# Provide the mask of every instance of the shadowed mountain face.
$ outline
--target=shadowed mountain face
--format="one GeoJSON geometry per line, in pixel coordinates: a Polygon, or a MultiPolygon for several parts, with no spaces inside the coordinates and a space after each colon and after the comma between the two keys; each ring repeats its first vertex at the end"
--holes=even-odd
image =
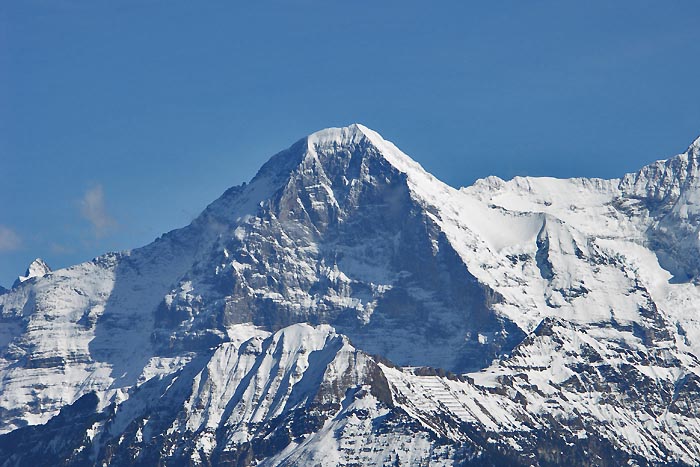
{"type": "Polygon", "coordinates": [[[700,292],[695,284],[698,270],[698,141],[685,153],[616,180],[523,178],[504,181],[492,176],[460,191],[444,184],[372,130],[356,125],[317,132],[271,158],[249,184],[229,189],[188,226],[164,235],[148,246],[53,272],[38,258],[8,291],[0,290],[0,431],[0,465],[41,465],[42,460],[69,465],[425,465],[620,465],[695,464],[699,462],[700,292]]]}
{"type": "Polygon", "coordinates": [[[670,159],[654,163],[633,174],[628,174],[622,181],[620,186],[628,202],[626,207],[639,215],[640,210],[652,219],[647,233],[649,245],[656,253],[664,268],[673,274],[675,282],[682,282],[695,279],[700,271],[700,137],[692,143],[686,152],[670,159]]]}
{"type": "Polygon", "coordinates": [[[522,332],[506,319],[497,317],[488,307],[489,290],[472,276],[434,220],[435,210],[412,193],[406,175],[394,166],[358,127],[337,134],[323,134],[297,145],[272,159],[251,183],[253,187],[271,178],[282,181],[272,195],[258,202],[256,210],[226,229],[204,260],[184,277],[179,287],[171,292],[159,307],[157,324],[163,334],[187,337],[193,331],[250,322],[273,331],[294,323],[332,324],[363,350],[388,357],[399,364],[437,366],[456,371],[476,370],[488,364],[505,345],[508,350],[522,338],[522,332]],[[479,342],[478,334],[495,336],[489,346],[479,342]]]}

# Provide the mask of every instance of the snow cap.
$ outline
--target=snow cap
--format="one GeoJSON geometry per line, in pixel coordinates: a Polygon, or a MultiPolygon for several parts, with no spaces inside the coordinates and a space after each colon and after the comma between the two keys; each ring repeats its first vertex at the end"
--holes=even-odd
{"type": "Polygon", "coordinates": [[[37,277],[41,277],[51,272],[51,268],[40,258],[36,258],[28,267],[24,275],[18,277],[13,286],[14,287],[32,278],[37,277]]]}

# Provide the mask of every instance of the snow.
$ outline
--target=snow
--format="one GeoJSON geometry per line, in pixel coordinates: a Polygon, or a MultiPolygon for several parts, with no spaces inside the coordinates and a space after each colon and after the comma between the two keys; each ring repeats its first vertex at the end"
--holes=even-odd
{"type": "MultiPolygon", "coordinates": [[[[462,421],[500,436],[504,444],[517,451],[528,448],[511,433],[525,434],[574,415],[622,448],[659,461],[666,455],[693,463],[700,459],[700,425],[689,412],[671,411],[663,397],[688,375],[700,375],[700,290],[695,281],[700,235],[700,138],[685,153],[614,180],[516,177],[508,182],[493,176],[457,190],[439,181],[380,134],[358,124],[317,132],[272,158],[249,184],[227,191],[187,228],[170,233],[143,249],[100,257],[94,261],[53,272],[37,258],[10,292],[0,295],[0,408],[14,415],[2,420],[1,431],[42,423],[90,390],[99,393],[101,409],[114,402],[119,409],[110,430],[118,434],[149,407],[150,398],[172,397],[176,415],[168,432],[192,435],[196,446],[204,453],[250,441],[260,426],[319,400],[338,407],[318,430],[297,439],[268,462],[331,465],[349,461],[365,464],[426,462],[432,447],[428,432],[454,440],[463,440],[462,421]],[[361,349],[389,349],[419,367],[427,361],[452,362],[444,356],[454,351],[433,340],[424,346],[414,329],[397,319],[384,328],[371,328],[378,302],[396,289],[436,314],[440,306],[433,290],[405,284],[421,272],[391,269],[400,258],[375,253],[384,246],[367,239],[353,244],[323,243],[323,230],[331,221],[352,222],[347,204],[368,184],[406,183],[412,209],[420,210],[426,230],[436,227],[426,250],[435,257],[452,250],[487,298],[484,307],[498,319],[515,324],[526,336],[515,349],[499,350],[499,358],[461,379],[417,375],[414,369],[377,364],[389,384],[392,401],[424,430],[416,436],[375,432],[372,424],[390,410],[371,393],[368,375],[376,363],[361,349]],[[346,157],[351,147],[388,162],[386,171],[373,173],[362,167],[356,178],[331,180],[323,169],[324,157],[346,157]],[[360,330],[356,347],[330,325],[290,324],[284,320],[313,315],[321,306],[353,312],[360,330]],[[268,329],[247,321],[243,298],[269,301],[289,315],[271,315],[268,329]],[[631,382],[644,383],[651,395],[636,401],[631,382]],[[316,221],[304,224],[279,206],[294,208],[316,221]],[[306,285],[323,282],[333,285],[323,296],[306,285]],[[188,347],[203,331],[211,331],[212,341],[188,347]],[[167,319],[180,313],[187,316],[169,328],[167,319]],[[227,306],[236,311],[220,321],[227,306]],[[618,384],[632,387],[618,395],[618,384]],[[321,256],[332,246],[335,257],[321,256]],[[328,213],[347,209],[334,218],[328,213]]],[[[489,350],[502,332],[474,324],[458,339],[489,350]]],[[[466,325],[449,312],[429,322],[444,331],[466,325]]],[[[396,248],[404,238],[398,235],[377,238],[396,248]]],[[[87,434],[93,439],[102,428],[93,426],[87,434]]],[[[146,441],[147,425],[136,432],[146,441]]]]}
{"type": "Polygon", "coordinates": [[[20,284],[30,279],[38,277],[42,277],[51,272],[51,268],[40,258],[36,258],[28,267],[24,275],[23,276],[19,276],[13,287],[15,287],[20,284]]]}

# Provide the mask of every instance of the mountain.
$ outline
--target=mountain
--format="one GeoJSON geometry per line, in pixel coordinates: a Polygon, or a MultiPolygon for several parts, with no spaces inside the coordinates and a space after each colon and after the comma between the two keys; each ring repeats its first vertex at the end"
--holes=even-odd
{"type": "Polygon", "coordinates": [[[51,268],[40,258],[36,258],[29,266],[23,276],[19,276],[13,284],[13,288],[18,286],[23,282],[34,277],[42,277],[47,274],[51,272],[51,268]]]}
{"type": "Polygon", "coordinates": [[[37,259],[11,289],[0,294],[0,457],[0,465],[689,465],[700,463],[700,289],[699,138],[685,153],[614,180],[516,177],[508,182],[491,176],[461,190],[445,185],[377,133],[360,125],[318,131],[271,158],[248,184],[229,189],[188,226],[164,235],[144,248],[101,256],[89,262],[53,272],[37,259]]]}

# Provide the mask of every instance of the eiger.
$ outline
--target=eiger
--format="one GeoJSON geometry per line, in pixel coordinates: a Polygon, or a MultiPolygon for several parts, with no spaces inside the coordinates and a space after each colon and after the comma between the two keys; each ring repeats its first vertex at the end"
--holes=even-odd
{"type": "Polygon", "coordinates": [[[101,256],[89,262],[54,271],[37,259],[9,290],[0,292],[0,466],[246,465],[283,466],[699,465],[700,457],[700,138],[684,153],[613,180],[516,177],[508,182],[492,176],[460,190],[442,183],[379,134],[360,125],[318,131],[272,157],[249,183],[229,189],[188,226],[168,233],[143,248],[101,256]]]}

